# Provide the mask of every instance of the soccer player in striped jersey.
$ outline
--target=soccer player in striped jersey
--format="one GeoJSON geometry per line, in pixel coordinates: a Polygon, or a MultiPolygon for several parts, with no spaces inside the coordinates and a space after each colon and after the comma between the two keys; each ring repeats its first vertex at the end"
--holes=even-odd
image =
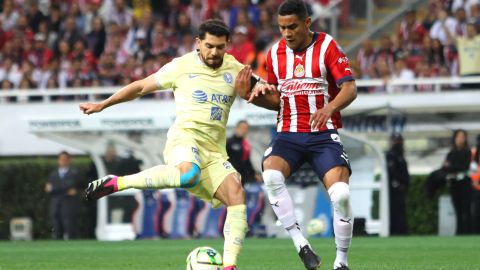
{"type": "MultiPolygon", "coordinates": [[[[284,180],[291,175],[305,162],[309,162],[327,189],[334,209],[333,222],[337,252],[333,267],[336,270],[348,270],[347,252],[351,243],[353,227],[353,219],[350,205],[349,182],[351,171],[347,154],[344,151],[342,143],[336,130],[342,127],[340,111],[351,103],[356,97],[356,86],[347,58],[341,48],[331,36],[325,33],[312,32],[310,29],[311,21],[304,2],[300,0],[285,0],[278,9],[278,24],[283,38],[271,47],[267,55],[268,83],[276,85],[280,99],[277,126],[278,133],[265,153],[263,163],[263,177],[269,200],[276,215],[290,235],[299,254],[306,268],[311,270],[319,267],[320,260],[301,231],[294,213],[294,206],[284,180]]],[[[261,91],[253,91],[249,96],[249,100],[253,101],[265,93],[261,91]]]]}
{"type": "MultiPolygon", "coordinates": [[[[245,67],[231,56],[225,53],[230,33],[227,26],[220,20],[209,20],[201,24],[196,42],[198,50],[176,58],[153,74],[144,79],[133,82],[119,90],[107,99],[99,103],[82,103],[79,108],[86,114],[97,113],[113,105],[131,100],[160,89],[173,89],[176,105],[176,118],[174,124],[169,128],[164,154],[166,165],[159,165],[132,175],[120,176],[109,175],[89,183],[86,192],[86,200],[95,200],[115,192],[131,188],[146,189],[183,188],[200,198],[209,202],[216,208],[222,203],[228,208],[224,229],[224,248],[223,257],[225,270],[236,270],[237,259],[243,244],[248,227],[246,217],[245,193],[238,173],[228,161],[226,150],[226,125],[231,107],[237,95],[245,96],[244,92],[237,91],[236,75],[245,67]]],[[[259,83],[256,87],[264,88],[275,87],[259,83]]],[[[278,109],[276,105],[270,109],[278,109]]]]}

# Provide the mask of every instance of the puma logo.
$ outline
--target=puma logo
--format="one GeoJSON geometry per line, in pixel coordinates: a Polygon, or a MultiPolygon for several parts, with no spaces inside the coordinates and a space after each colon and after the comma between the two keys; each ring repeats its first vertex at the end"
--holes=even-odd
{"type": "Polygon", "coordinates": [[[351,220],[351,219],[346,220],[342,219],[339,220],[342,222],[344,222],[350,224],[351,220]]]}
{"type": "Polygon", "coordinates": [[[278,203],[280,203],[278,201],[273,204],[269,204],[273,207],[274,206],[279,207],[278,203]]]}
{"type": "Polygon", "coordinates": [[[291,226],[285,229],[288,231],[294,229],[300,230],[300,226],[299,225],[297,221],[296,223],[291,226]]]}
{"type": "Polygon", "coordinates": [[[300,59],[302,62],[303,60],[303,55],[295,55],[295,58],[300,59]]]}

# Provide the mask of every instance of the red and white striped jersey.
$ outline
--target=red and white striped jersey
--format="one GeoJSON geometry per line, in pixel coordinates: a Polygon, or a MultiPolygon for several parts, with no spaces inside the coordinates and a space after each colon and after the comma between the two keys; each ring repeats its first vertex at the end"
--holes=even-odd
{"type": "MultiPolygon", "coordinates": [[[[307,49],[297,52],[287,47],[285,39],[281,40],[271,47],[267,55],[267,61],[268,83],[277,85],[281,98],[280,110],[277,119],[277,132],[314,132],[319,130],[311,127],[309,123],[310,115],[334,99],[340,90],[339,85],[346,81],[353,80],[348,59],[332,37],[325,33],[315,33],[311,44],[307,49]]],[[[336,111],[328,121],[326,126],[319,128],[322,130],[342,128],[340,113],[336,111]]]]}

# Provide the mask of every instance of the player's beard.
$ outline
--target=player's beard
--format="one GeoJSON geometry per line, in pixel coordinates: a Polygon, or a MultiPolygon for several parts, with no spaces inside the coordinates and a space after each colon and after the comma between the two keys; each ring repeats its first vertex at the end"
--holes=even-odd
{"type": "Polygon", "coordinates": [[[223,61],[223,57],[214,57],[206,58],[202,55],[200,53],[200,56],[203,62],[209,67],[213,69],[217,69],[218,68],[222,65],[223,61]],[[208,60],[215,60],[209,62],[208,60]]]}

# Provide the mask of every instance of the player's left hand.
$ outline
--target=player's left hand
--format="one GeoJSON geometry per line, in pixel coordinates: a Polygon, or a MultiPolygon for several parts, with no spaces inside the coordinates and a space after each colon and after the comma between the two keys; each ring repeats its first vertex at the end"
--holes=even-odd
{"type": "Polygon", "coordinates": [[[266,95],[277,91],[275,85],[265,84],[267,83],[264,83],[260,82],[256,84],[249,97],[247,102],[250,103],[257,97],[260,95],[266,95]]]}
{"type": "Polygon", "coordinates": [[[238,74],[235,80],[235,88],[239,96],[247,101],[250,97],[251,93],[251,82],[252,70],[250,66],[246,65],[238,74]]]}
{"type": "Polygon", "coordinates": [[[327,122],[331,117],[333,113],[333,109],[328,105],[327,105],[322,108],[317,110],[314,114],[312,114],[310,118],[309,123],[312,129],[319,129],[324,126],[325,126],[327,122]]]}

